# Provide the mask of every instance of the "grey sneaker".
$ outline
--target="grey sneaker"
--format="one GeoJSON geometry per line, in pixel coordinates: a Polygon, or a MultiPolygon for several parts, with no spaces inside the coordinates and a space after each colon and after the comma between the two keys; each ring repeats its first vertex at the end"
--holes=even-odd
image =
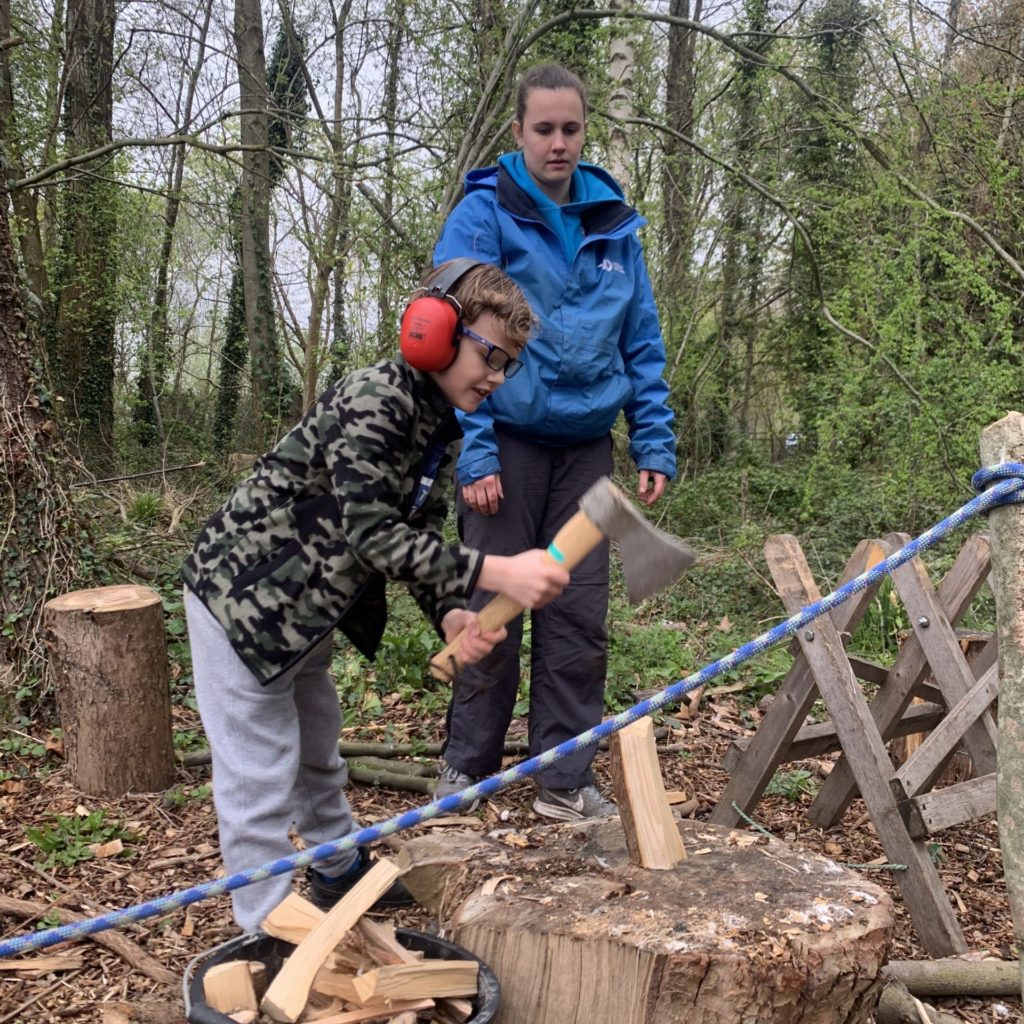
{"type": "Polygon", "coordinates": [[[556,820],[565,821],[574,821],[589,818],[600,818],[613,816],[619,814],[615,804],[603,797],[594,785],[571,789],[549,789],[539,786],[539,793],[533,804],[533,810],[539,815],[556,820]]]}
{"type": "MultiPolygon", "coordinates": [[[[433,801],[437,802],[444,797],[458,793],[479,781],[479,778],[460,771],[442,759],[438,782],[433,795],[433,801]]],[[[479,807],[480,800],[475,800],[467,807],[462,809],[467,813],[474,811],[479,807]]]]}

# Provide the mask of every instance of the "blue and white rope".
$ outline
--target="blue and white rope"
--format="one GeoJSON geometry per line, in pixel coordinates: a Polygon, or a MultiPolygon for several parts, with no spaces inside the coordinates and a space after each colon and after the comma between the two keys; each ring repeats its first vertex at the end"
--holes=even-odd
{"type": "Polygon", "coordinates": [[[676,702],[687,692],[699,687],[793,635],[808,623],[874,584],[976,516],[999,505],[1024,502],[1024,463],[1007,463],[978,470],[971,483],[981,494],[884,560],[830,594],[723,657],[651,697],[550,750],[511,767],[454,794],[340,838],[278,860],[100,916],[39,931],[18,935],[0,942],[0,958],[6,958],[167,913],[206,899],[321,861],[465,807],[535,773],[582,748],[593,745],[635,721],[676,702]]]}

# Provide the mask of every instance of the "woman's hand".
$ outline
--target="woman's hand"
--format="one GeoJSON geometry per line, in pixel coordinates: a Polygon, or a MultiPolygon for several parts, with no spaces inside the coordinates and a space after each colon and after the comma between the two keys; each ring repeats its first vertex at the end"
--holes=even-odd
{"type": "Polygon", "coordinates": [[[481,660],[499,643],[507,638],[507,629],[503,626],[488,632],[481,632],[478,615],[466,609],[451,609],[442,619],[441,626],[447,643],[452,643],[465,628],[466,633],[461,639],[457,653],[458,661],[463,664],[474,664],[481,660]]]}
{"type": "Polygon", "coordinates": [[[648,506],[653,504],[660,498],[664,491],[667,483],[667,476],[658,472],[640,469],[638,480],[638,498],[648,506]]]}
{"type": "Polygon", "coordinates": [[[479,479],[470,484],[463,487],[462,492],[463,499],[468,506],[478,512],[485,515],[492,515],[498,511],[499,501],[504,498],[499,474],[493,474],[479,479]]]}

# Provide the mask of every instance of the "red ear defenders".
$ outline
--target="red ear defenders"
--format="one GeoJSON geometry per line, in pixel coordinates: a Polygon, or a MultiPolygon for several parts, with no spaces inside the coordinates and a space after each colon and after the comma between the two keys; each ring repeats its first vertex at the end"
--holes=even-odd
{"type": "Polygon", "coordinates": [[[457,301],[449,293],[463,276],[475,267],[482,265],[479,261],[467,258],[460,258],[451,261],[423,293],[412,300],[402,316],[400,334],[400,350],[408,365],[422,371],[438,371],[446,369],[454,360],[457,354],[458,337],[462,311],[457,301]]]}

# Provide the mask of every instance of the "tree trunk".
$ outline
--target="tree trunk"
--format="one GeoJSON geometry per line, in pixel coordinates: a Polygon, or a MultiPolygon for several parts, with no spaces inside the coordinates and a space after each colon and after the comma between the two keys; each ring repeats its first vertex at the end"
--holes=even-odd
{"type": "MultiPolygon", "coordinates": [[[[997,813],[1006,882],[1015,936],[1019,947],[1024,943],[1024,504],[1009,504],[995,508],[989,513],[992,559],[990,582],[996,599],[999,677],[997,764],[997,813]]],[[[1011,411],[1007,416],[982,430],[980,449],[981,464],[987,466],[1007,461],[1024,462],[1024,414],[1011,411]]],[[[1024,977],[1022,973],[1021,988],[1024,993],[1024,977]]]]}
{"type": "MultiPolygon", "coordinates": [[[[667,267],[666,292],[678,296],[686,292],[693,246],[694,222],[694,163],[690,149],[674,135],[667,133],[664,137],[665,156],[662,175],[667,267]]],[[[668,28],[668,64],[665,102],[667,127],[682,135],[693,137],[693,113],[696,73],[694,57],[697,33],[672,23],[668,28]]],[[[671,0],[669,14],[675,17],[690,19],[690,0],[671,0]]],[[[695,0],[692,19],[699,22],[702,15],[702,0],[695,0]]]]}
{"type": "Polygon", "coordinates": [[[272,292],[272,264],[269,239],[271,172],[267,79],[262,16],[259,0],[234,0],[234,37],[240,89],[240,140],[243,147],[239,210],[241,270],[245,323],[252,360],[252,384],[257,435],[253,446],[262,450],[276,440],[281,417],[282,369],[279,358],[272,292]]]}
{"type": "MultiPolygon", "coordinates": [[[[117,270],[117,186],[96,172],[101,168],[90,164],[73,172],[63,190],[51,368],[54,372],[56,388],[68,403],[65,407],[84,426],[89,447],[107,446],[112,438],[115,310],[117,270]]],[[[112,98],[113,46],[116,12],[114,0],[69,0],[67,11],[67,78],[64,99],[64,125],[69,155],[82,154],[112,141],[112,98]]]]}
{"type": "Polygon", "coordinates": [[[396,261],[396,237],[392,228],[395,211],[395,196],[397,184],[397,168],[398,84],[404,65],[404,52],[403,41],[407,31],[405,1],[394,0],[390,6],[383,118],[387,134],[381,180],[384,222],[379,237],[379,267],[376,285],[378,309],[378,335],[383,353],[389,353],[397,347],[397,325],[394,318],[393,299],[397,284],[397,266],[401,261],[400,253],[396,261]]]}
{"type": "Polygon", "coordinates": [[[174,783],[175,769],[171,734],[169,680],[162,603],[159,595],[144,586],[124,585],[69,592],[46,603],[43,616],[51,647],[50,671],[55,679],[68,764],[74,785],[87,794],[117,798],[130,791],[151,792],[165,790],[174,783]]]}
{"type": "MultiPolygon", "coordinates": [[[[611,82],[611,90],[609,100],[609,114],[614,118],[629,118],[634,116],[634,92],[633,87],[634,65],[634,45],[630,30],[631,21],[612,21],[609,43],[609,75],[611,82]]],[[[633,158],[628,132],[625,126],[612,121],[609,142],[609,170],[627,192],[630,184],[633,158]]],[[[629,0],[610,0],[609,9],[624,10],[630,6],[629,0]]]]}
{"type": "MultiPolygon", "coordinates": [[[[137,402],[133,412],[137,435],[144,445],[164,440],[163,418],[160,403],[166,380],[169,360],[168,304],[170,264],[181,201],[186,152],[185,144],[174,146],[167,178],[168,193],[164,215],[164,228],[147,343],[140,353],[137,402]]],[[[205,56],[205,45],[213,5],[206,5],[199,34],[196,63],[189,77],[179,130],[189,130],[197,87],[205,56]]]]}
{"type": "MultiPolygon", "coordinates": [[[[32,190],[22,189],[11,192],[15,231],[18,240],[29,288],[37,303],[41,305],[48,289],[37,197],[32,190]]],[[[17,122],[9,48],[0,48],[0,135],[7,158],[4,164],[4,174],[8,183],[24,175],[24,163],[17,122]]],[[[0,1],[0,40],[12,37],[9,0],[0,1]]]]}
{"type": "Polygon", "coordinates": [[[868,1021],[882,984],[881,974],[893,928],[891,901],[884,890],[824,858],[790,848],[775,840],[695,822],[677,823],[690,856],[671,870],[649,871],[630,863],[621,826],[615,818],[601,821],[532,829],[522,844],[473,836],[462,856],[435,837],[414,838],[400,851],[399,864],[412,867],[403,877],[415,895],[430,884],[442,897],[441,916],[451,915],[453,938],[494,968],[503,989],[497,1024],[562,1024],[567,1020],[615,1021],[624,1024],[850,1024],[868,1021]]]}
{"type": "Polygon", "coordinates": [[[0,591],[0,618],[6,626],[0,638],[0,718],[14,712],[15,695],[26,682],[34,682],[41,676],[43,653],[38,627],[40,608],[50,586],[60,587],[75,576],[75,519],[63,481],[67,462],[56,441],[55,424],[40,400],[33,370],[37,355],[24,307],[9,224],[6,179],[0,174],[0,307],[5,313],[0,319],[0,562],[4,575],[0,591]]]}

